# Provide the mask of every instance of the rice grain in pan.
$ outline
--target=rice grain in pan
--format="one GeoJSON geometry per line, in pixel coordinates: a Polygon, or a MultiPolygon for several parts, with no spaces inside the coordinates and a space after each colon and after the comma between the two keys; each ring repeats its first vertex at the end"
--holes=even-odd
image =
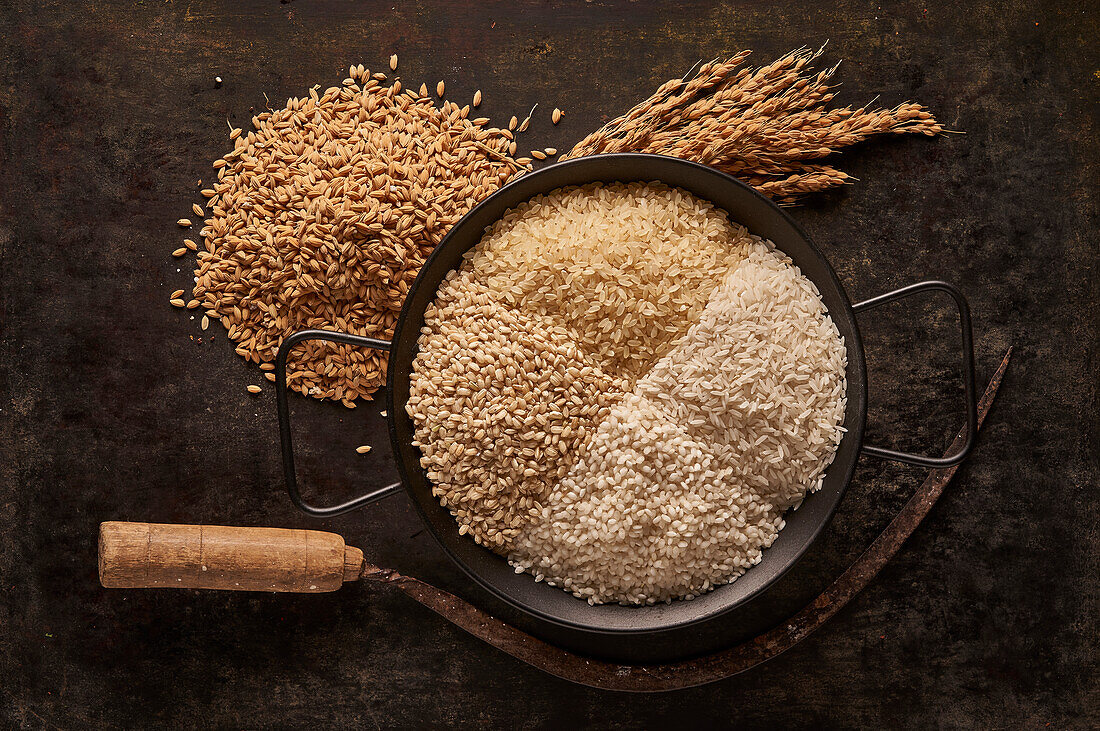
{"type": "Polygon", "coordinates": [[[783,527],[783,513],[819,487],[843,433],[846,351],[814,285],[782,253],[728,220],[725,213],[681,190],[652,182],[560,189],[509,210],[444,283],[425,316],[407,406],[433,491],[475,540],[508,557],[514,566],[592,603],[648,604],[695,596],[734,579],[755,564],[783,527]]]}

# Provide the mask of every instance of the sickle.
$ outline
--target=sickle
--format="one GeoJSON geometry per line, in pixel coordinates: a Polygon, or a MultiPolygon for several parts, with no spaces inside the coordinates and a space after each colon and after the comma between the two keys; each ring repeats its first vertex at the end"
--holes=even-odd
{"type": "MultiPolygon", "coordinates": [[[[807,637],[841,609],[875,577],[926,517],[958,469],[954,466],[933,470],[900,512],[854,563],[812,602],[779,626],[729,649],[701,657],[673,663],[640,665],[622,664],[587,658],[539,640],[492,616],[453,594],[391,570],[365,564],[360,578],[395,587],[462,629],[519,660],[558,677],[599,689],[640,692],[657,692],[687,688],[720,680],[745,671],[777,656],[807,637]]],[[[980,399],[978,406],[979,427],[983,424],[1003,379],[1012,352],[1009,348],[980,399]]],[[[951,454],[961,447],[966,438],[965,427],[945,452],[951,454]]]]}

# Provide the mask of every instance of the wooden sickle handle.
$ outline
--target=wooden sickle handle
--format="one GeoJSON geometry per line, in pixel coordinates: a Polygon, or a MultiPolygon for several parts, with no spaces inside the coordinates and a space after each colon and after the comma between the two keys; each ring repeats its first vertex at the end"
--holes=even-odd
{"type": "Polygon", "coordinates": [[[341,536],[322,531],[272,528],[158,524],[123,522],[105,522],[100,525],[99,548],[99,573],[102,586],[110,588],[184,588],[311,593],[334,591],[346,581],[358,580],[363,564],[363,554],[358,548],[346,546],[341,536]]]}

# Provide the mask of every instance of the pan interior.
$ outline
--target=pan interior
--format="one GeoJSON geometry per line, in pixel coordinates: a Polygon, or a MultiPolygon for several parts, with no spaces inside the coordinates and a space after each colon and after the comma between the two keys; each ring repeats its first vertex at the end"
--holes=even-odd
{"type": "Polygon", "coordinates": [[[771,585],[802,556],[831,519],[852,476],[862,440],[866,403],[866,377],[862,346],[851,305],[832,268],[797,224],[777,206],[741,182],[704,166],[673,158],[644,154],[621,154],[587,157],[560,163],[524,176],[497,191],[459,221],[428,260],[408,296],[396,328],[389,366],[391,437],[404,485],[429,529],[451,558],[474,580],[507,603],[537,619],[568,627],[600,633],[639,633],[664,631],[710,619],[741,605],[771,585]],[[528,574],[517,574],[506,560],[458,533],[458,524],[433,496],[416,447],[412,446],[414,424],[403,408],[409,394],[410,372],[424,313],[447,272],[461,265],[462,255],[480,242],[486,229],[508,210],[531,197],[564,187],[597,182],[659,182],[684,189],[726,210],[732,221],[769,240],[789,257],[816,286],[847,347],[847,405],[843,425],[847,431],[819,491],[806,497],[799,509],[787,512],[786,525],[758,564],[733,582],[692,600],[647,606],[591,605],[559,589],[536,581],[528,574]]]}

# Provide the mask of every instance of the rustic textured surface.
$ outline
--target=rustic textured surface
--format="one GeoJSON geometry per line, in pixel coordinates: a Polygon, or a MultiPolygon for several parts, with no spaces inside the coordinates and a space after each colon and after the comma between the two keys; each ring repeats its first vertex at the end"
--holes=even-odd
{"type": "MultiPolygon", "coordinates": [[[[751,725],[1096,726],[1098,618],[1098,349],[1097,194],[1100,13],[1076,3],[826,4],[786,0],[770,10],[757,3],[475,5],[232,2],[155,2],[137,3],[6,3],[0,17],[0,322],[0,517],[0,720],[14,726],[378,725],[661,724],[684,718],[751,725]],[[845,58],[842,100],[921,101],[966,136],[888,141],[848,154],[842,164],[862,182],[796,211],[856,299],[933,275],[957,281],[972,298],[982,383],[1009,342],[1016,344],[1013,365],[977,450],[922,528],[874,584],[819,633],[769,665],[716,685],[657,697],[632,697],[583,689],[543,675],[481,645],[401,595],[358,586],[315,597],[101,590],[95,579],[96,526],[105,519],[262,524],[332,529],[366,551],[367,559],[479,599],[421,529],[409,503],[397,496],[363,512],[317,524],[294,513],[280,487],[272,388],[253,398],[243,388],[261,378],[234,356],[223,334],[211,341],[166,298],[191,275],[167,255],[184,238],[176,227],[226,144],[225,118],[243,124],[252,107],[339,80],[352,61],[382,67],[395,50],[407,81],[445,80],[454,99],[484,90],[483,112],[498,118],[561,106],[568,114],[556,128],[537,114],[530,140],[562,149],[698,60],[752,46],[762,59],[828,38],[830,59],[845,58]]],[[[871,374],[872,441],[938,452],[958,427],[953,319],[941,305],[883,310],[865,324],[871,374]]],[[[377,411],[297,403],[301,471],[311,488],[332,497],[391,479],[393,468],[377,411]],[[368,441],[378,447],[363,457],[353,448],[368,441]]],[[[817,590],[859,553],[924,477],[921,471],[865,459],[834,523],[813,553],[779,587],[787,601],[817,590]]]]}

